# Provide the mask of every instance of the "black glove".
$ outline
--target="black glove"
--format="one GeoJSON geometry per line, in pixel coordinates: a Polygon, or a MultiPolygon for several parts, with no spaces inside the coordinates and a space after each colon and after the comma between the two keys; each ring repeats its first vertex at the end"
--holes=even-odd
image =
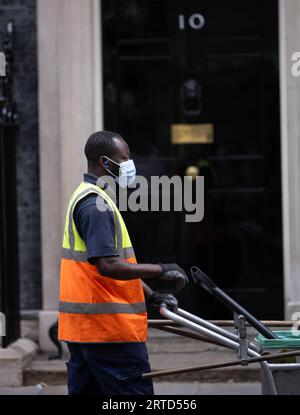
{"type": "Polygon", "coordinates": [[[159,264],[162,269],[162,273],[157,277],[161,280],[168,281],[174,283],[175,283],[176,289],[178,291],[182,290],[189,282],[188,278],[184,270],[181,268],[176,264],[159,264]]]}
{"type": "Polygon", "coordinates": [[[176,312],[178,308],[178,302],[176,298],[171,294],[166,294],[157,292],[153,292],[153,293],[149,298],[149,304],[154,307],[160,307],[162,303],[164,303],[170,311],[176,312]]]}

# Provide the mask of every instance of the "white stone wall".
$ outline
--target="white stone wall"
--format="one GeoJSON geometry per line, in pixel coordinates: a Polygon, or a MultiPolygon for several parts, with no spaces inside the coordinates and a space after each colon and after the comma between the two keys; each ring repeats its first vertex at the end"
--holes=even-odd
{"type": "MultiPolygon", "coordinates": [[[[50,322],[55,320],[58,306],[59,276],[59,260],[62,230],[67,202],[72,191],[79,181],[84,170],[83,146],[89,134],[102,128],[101,47],[99,25],[100,21],[99,0],[38,0],[39,97],[40,125],[40,170],[42,243],[43,311],[40,317],[40,341],[44,349],[49,349],[47,332],[50,322]]],[[[291,56],[293,52],[300,51],[300,0],[279,0],[280,28],[281,127],[284,258],[285,318],[290,319],[293,312],[300,311],[300,134],[300,78],[293,77],[291,73],[291,56]]]]}
{"type": "Polygon", "coordinates": [[[292,55],[295,51],[300,51],[300,0],[279,0],[280,31],[279,35],[280,39],[280,70],[281,92],[281,139],[283,218],[284,257],[284,279],[285,301],[285,318],[289,320],[294,312],[300,312],[300,77],[293,77],[291,69],[293,63],[291,59],[292,55]]]}
{"type": "Polygon", "coordinates": [[[40,316],[40,342],[43,349],[48,349],[48,330],[50,322],[55,320],[58,307],[59,293],[59,266],[60,250],[67,204],[71,194],[82,179],[82,174],[86,169],[83,150],[85,142],[91,133],[102,127],[101,88],[100,37],[99,33],[100,11],[100,3],[96,0],[38,0],[38,49],[39,71],[40,167],[42,246],[43,311],[40,316]]]}

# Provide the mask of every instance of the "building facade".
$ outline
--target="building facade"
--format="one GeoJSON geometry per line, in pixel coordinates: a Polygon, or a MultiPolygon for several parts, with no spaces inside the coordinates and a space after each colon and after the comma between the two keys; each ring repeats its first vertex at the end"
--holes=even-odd
{"type": "MultiPolygon", "coordinates": [[[[150,262],[178,262],[188,270],[191,265],[198,265],[239,301],[261,318],[291,318],[293,313],[300,311],[299,249],[300,237],[300,223],[298,216],[300,190],[298,109],[300,79],[291,72],[293,53],[299,50],[300,4],[295,0],[252,1],[241,5],[239,1],[163,1],[53,0],[23,1],[3,2],[1,18],[11,10],[21,18],[20,28],[31,27],[27,32],[29,53],[22,60],[29,84],[16,86],[16,101],[23,110],[32,111],[33,117],[27,116],[22,124],[28,140],[24,139],[19,164],[19,209],[22,310],[39,309],[39,338],[41,349],[49,350],[48,329],[56,319],[58,305],[60,245],[67,201],[86,168],[83,153],[84,142],[92,132],[103,128],[121,132],[130,143],[139,172],[147,177],[151,175],[185,175],[191,166],[205,177],[205,219],[197,224],[187,224],[179,213],[147,214],[139,213],[126,215],[139,260],[150,262]],[[187,124],[192,128],[207,126],[213,131],[210,140],[192,144],[193,137],[177,145],[172,130],[187,124]],[[22,105],[22,100],[31,101],[32,109],[22,105]],[[28,58],[37,51],[38,61],[28,58]],[[139,232],[143,223],[144,230],[142,239],[139,232]],[[30,67],[27,73],[26,58],[30,67]],[[38,97],[38,114],[35,106],[38,97]],[[35,130],[38,121],[39,133],[35,130]]],[[[179,297],[183,307],[209,317],[228,318],[228,312],[201,291],[189,288],[179,297]]]]}

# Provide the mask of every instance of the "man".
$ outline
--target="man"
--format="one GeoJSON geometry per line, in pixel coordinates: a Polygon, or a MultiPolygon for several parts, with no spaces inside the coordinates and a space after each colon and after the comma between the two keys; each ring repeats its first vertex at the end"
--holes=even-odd
{"type": "MultiPolygon", "coordinates": [[[[142,394],[153,395],[153,385],[151,380],[144,380],[140,375],[150,371],[147,349],[145,343],[147,339],[147,316],[142,281],[154,278],[183,288],[188,282],[187,277],[182,269],[175,264],[137,264],[129,235],[121,215],[107,191],[105,176],[113,177],[122,188],[135,180],[135,167],[131,159],[128,145],[120,135],[111,132],[103,131],[93,134],[88,140],[85,147],[85,153],[88,163],[88,174],[84,175],[84,180],[72,195],[68,208],[62,249],[59,316],[59,340],[67,342],[71,358],[67,364],[69,395],[88,394],[107,395],[130,394],[142,394]]],[[[150,305],[159,306],[162,302],[175,311],[178,305],[174,295],[155,292],[149,298],[150,305]]]]}

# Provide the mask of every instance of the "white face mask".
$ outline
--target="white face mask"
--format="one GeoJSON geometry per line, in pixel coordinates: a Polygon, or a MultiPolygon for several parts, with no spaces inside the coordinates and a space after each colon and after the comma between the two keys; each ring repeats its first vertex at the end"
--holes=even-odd
{"type": "Polygon", "coordinates": [[[118,177],[107,168],[105,168],[115,179],[121,188],[125,188],[130,185],[135,181],[136,175],[136,168],[133,160],[129,160],[121,163],[119,164],[114,161],[105,155],[104,157],[112,162],[118,166],[120,170],[120,174],[118,177]]]}

